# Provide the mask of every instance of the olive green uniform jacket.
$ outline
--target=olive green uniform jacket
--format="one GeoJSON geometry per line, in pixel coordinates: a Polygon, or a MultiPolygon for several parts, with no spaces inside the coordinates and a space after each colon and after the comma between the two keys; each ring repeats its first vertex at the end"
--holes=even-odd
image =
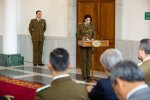
{"type": "Polygon", "coordinates": [[[96,34],[95,29],[93,24],[90,24],[86,26],[85,23],[79,23],[78,25],[77,34],[76,35],[77,39],[81,40],[83,37],[88,37],[89,39],[93,39],[91,38],[95,39],[96,38],[96,34]]]}
{"type": "Polygon", "coordinates": [[[39,22],[36,17],[35,19],[31,19],[29,26],[29,31],[31,35],[32,39],[33,47],[33,63],[36,64],[42,64],[42,57],[43,49],[44,37],[44,33],[46,30],[46,21],[44,19],[40,19],[39,22]]]}
{"type": "MultiPolygon", "coordinates": [[[[82,59],[81,63],[82,61],[82,65],[79,66],[81,66],[82,76],[83,79],[90,77],[90,73],[91,61],[92,48],[90,47],[85,47],[87,48],[83,47],[80,47],[81,61],[82,59]]],[[[88,39],[95,39],[96,37],[96,33],[94,27],[94,25],[90,24],[89,25],[85,25],[85,23],[80,23],[78,26],[77,32],[76,36],[78,40],[82,40],[83,37],[88,37],[88,39]]]]}
{"type": "Polygon", "coordinates": [[[65,78],[60,78],[53,81],[50,87],[46,88],[47,89],[42,90],[36,94],[35,100],[88,100],[87,91],[85,86],[81,85],[80,85],[77,83],[76,83],[69,78],[71,77],[63,77],[65,78]]]}
{"type": "Polygon", "coordinates": [[[140,66],[144,74],[145,81],[150,87],[150,59],[145,61],[140,65],[140,66]]]}
{"type": "Polygon", "coordinates": [[[29,31],[32,37],[32,41],[43,41],[44,39],[44,33],[46,30],[46,21],[44,19],[40,19],[39,21],[35,18],[36,19],[31,19],[29,26],[29,31]]]}

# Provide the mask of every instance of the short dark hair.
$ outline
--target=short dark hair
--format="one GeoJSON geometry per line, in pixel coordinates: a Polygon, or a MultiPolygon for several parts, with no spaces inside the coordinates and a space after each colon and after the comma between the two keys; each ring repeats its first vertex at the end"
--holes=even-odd
{"type": "Polygon", "coordinates": [[[41,10],[37,10],[36,13],[37,14],[39,12],[43,12],[41,10]]]}
{"type": "Polygon", "coordinates": [[[126,61],[122,61],[118,63],[113,67],[111,75],[111,80],[113,84],[116,84],[117,82],[117,78],[130,82],[137,82],[144,81],[144,75],[140,68],[136,65],[138,64],[133,63],[135,62],[124,60],[126,61]]]}
{"type": "Polygon", "coordinates": [[[84,16],[83,22],[84,21],[86,20],[84,19],[90,18],[90,19],[92,23],[92,19],[91,15],[87,14],[84,16]]]}
{"type": "Polygon", "coordinates": [[[140,41],[140,45],[139,48],[144,50],[145,54],[150,54],[150,39],[143,39],[140,41]]]}
{"type": "Polygon", "coordinates": [[[55,71],[64,71],[68,68],[69,62],[69,55],[68,51],[62,48],[58,48],[54,50],[50,53],[50,62],[55,71]]]}

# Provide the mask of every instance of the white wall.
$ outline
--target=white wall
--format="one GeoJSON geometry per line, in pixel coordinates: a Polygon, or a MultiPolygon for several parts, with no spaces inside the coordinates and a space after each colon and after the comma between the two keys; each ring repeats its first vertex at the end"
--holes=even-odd
{"type": "MultiPolygon", "coordinates": [[[[29,35],[28,28],[29,23],[31,19],[35,18],[35,11],[37,10],[41,10],[43,13],[43,18],[46,19],[47,25],[47,30],[45,34],[47,36],[51,36],[66,37],[68,32],[67,30],[68,20],[68,0],[18,0],[18,30],[18,34],[27,35],[29,35]]],[[[2,22],[3,16],[3,0],[0,0],[0,33],[1,35],[3,32],[3,20],[2,22]]]]}
{"type": "Polygon", "coordinates": [[[35,11],[37,10],[41,10],[43,13],[43,18],[45,18],[47,23],[47,30],[45,34],[47,36],[67,36],[67,16],[68,18],[67,13],[67,0],[20,0],[20,17],[19,32],[17,33],[22,34],[29,34],[28,29],[28,25],[30,21],[30,19],[35,18],[35,11]]]}
{"type": "MultiPolygon", "coordinates": [[[[61,47],[62,47],[68,50],[70,54],[70,59],[71,63],[74,68],[76,67],[76,39],[75,35],[76,31],[76,0],[18,0],[18,14],[17,18],[18,28],[18,53],[19,53],[23,56],[24,56],[25,61],[32,62],[32,44],[30,35],[28,31],[28,27],[30,20],[30,19],[35,18],[35,11],[40,9],[43,13],[43,18],[45,18],[47,22],[47,30],[45,35],[48,37],[45,37],[43,52],[43,63],[47,64],[49,62],[48,59],[49,52],[56,48],[61,47]]],[[[2,36],[3,30],[3,1],[5,0],[0,0],[0,33],[2,36]]],[[[1,35],[0,38],[0,53],[2,53],[2,37],[1,35]]]]}
{"type": "Polygon", "coordinates": [[[115,38],[116,36],[115,43],[115,48],[121,51],[123,55],[124,59],[132,60],[133,61],[138,63],[139,61],[137,56],[137,52],[139,45],[139,41],[144,38],[150,38],[150,22],[149,20],[145,20],[144,15],[145,12],[150,12],[150,0],[116,0],[116,29],[115,38]]]}
{"type": "Polygon", "coordinates": [[[3,31],[3,0],[0,0],[0,35],[2,35],[3,31]]]}
{"type": "Polygon", "coordinates": [[[150,0],[123,0],[123,16],[124,14],[123,18],[124,22],[123,28],[122,39],[125,40],[129,40],[138,41],[143,38],[150,38],[150,20],[145,20],[145,19],[144,13],[146,12],[150,12],[150,0]]]}
{"type": "MultiPolygon", "coordinates": [[[[68,20],[67,11],[68,11],[67,4],[68,0],[19,0],[20,2],[19,1],[18,13],[19,11],[18,18],[18,33],[21,34],[25,35],[29,35],[28,29],[28,25],[30,21],[30,19],[35,17],[35,11],[39,9],[43,11],[43,18],[45,18],[47,22],[47,30],[45,35],[48,36],[67,36],[68,31],[67,30],[67,24],[68,20]]],[[[148,0],[115,0],[118,2],[116,3],[123,1],[122,4],[123,8],[118,8],[118,10],[121,9],[123,10],[123,15],[122,17],[123,21],[121,24],[123,29],[120,36],[118,34],[116,35],[120,37],[119,39],[128,40],[133,40],[137,41],[143,38],[145,38],[150,37],[150,21],[146,20],[144,20],[144,12],[149,11],[150,11],[150,1],[148,0]]],[[[3,0],[0,0],[0,36],[3,32],[3,0]]],[[[118,31],[119,29],[115,30],[118,31]]]]}
{"type": "MultiPolygon", "coordinates": [[[[47,49],[45,49],[46,52],[56,47],[63,46],[66,48],[69,48],[69,52],[70,50],[72,55],[73,53],[72,59],[74,59],[70,61],[74,61],[74,66],[75,64],[75,60],[74,56],[76,55],[75,52],[75,38],[76,24],[75,26],[76,20],[75,21],[76,11],[76,5],[74,5],[76,1],[77,0],[18,0],[21,1],[17,3],[19,3],[18,12],[20,12],[18,16],[18,33],[24,35],[29,35],[28,29],[28,25],[30,21],[30,19],[35,17],[35,14],[34,16],[36,10],[39,9],[43,11],[43,16],[47,21],[48,27],[47,29],[46,36],[56,36],[55,38],[51,37],[46,39],[46,43],[47,43],[45,47],[51,47],[47,49]],[[70,38],[73,43],[68,42],[67,39],[64,43],[63,41],[69,37],[64,37],[69,33],[70,37],[70,38]],[[63,40],[61,40],[61,36],[66,38],[63,40]],[[65,3],[69,3],[69,6],[65,3]],[[68,28],[68,33],[67,30],[67,26],[68,28]],[[56,37],[60,37],[60,38],[56,38],[56,37]],[[48,46],[51,45],[53,46],[48,46]]],[[[116,0],[116,48],[120,50],[123,53],[126,58],[131,59],[136,59],[137,61],[137,51],[139,40],[143,38],[150,38],[150,21],[148,20],[144,20],[144,12],[150,11],[150,0],[116,0]]],[[[28,60],[32,60],[31,54],[28,52],[32,51],[32,45],[32,44],[29,37],[27,39],[22,36],[21,40],[20,38],[22,48],[21,51],[20,49],[22,55],[23,52],[25,57],[28,60]],[[27,51],[25,53],[25,48],[22,44],[26,44],[27,51]],[[22,43],[23,39],[27,40],[22,43]],[[28,50],[29,47],[31,50],[28,50]],[[26,57],[26,55],[28,56],[30,57],[26,57]]],[[[0,34],[4,33],[3,32],[3,21],[2,23],[3,17],[3,0],[0,0],[0,34]]],[[[45,53],[46,56],[49,54],[45,53]]],[[[44,58],[47,59],[46,57],[44,58]]]]}

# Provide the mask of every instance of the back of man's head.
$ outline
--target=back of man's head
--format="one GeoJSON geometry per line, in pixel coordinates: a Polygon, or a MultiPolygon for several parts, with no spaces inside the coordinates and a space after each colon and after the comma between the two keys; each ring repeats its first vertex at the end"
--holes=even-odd
{"type": "Polygon", "coordinates": [[[137,65],[138,64],[133,63],[135,62],[129,61],[122,61],[118,63],[113,67],[111,75],[111,80],[114,85],[115,83],[116,85],[117,81],[118,78],[125,81],[133,83],[131,82],[140,82],[144,81],[144,77],[143,73],[137,65]]]}
{"type": "Polygon", "coordinates": [[[69,55],[68,51],[62,48],[58,48],[54,50],[50,53],[50,63],[54,70],[57,71],[64,71],[68,68],[69,64],[69,55]]]}
{"type": "Polygon", "coordinates": [[[139,49],[140,49],[144,50],[145,54],[150,54],[150,39],[142,39],[140,42],[140,44],[139,49]]]}

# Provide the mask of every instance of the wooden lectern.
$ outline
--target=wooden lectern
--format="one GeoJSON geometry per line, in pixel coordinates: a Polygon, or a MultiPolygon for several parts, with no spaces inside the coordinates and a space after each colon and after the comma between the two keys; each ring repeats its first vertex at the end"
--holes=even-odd
{"type": "MultiPolygon", "coordinates": [[[[109,40],[92,40],[94,41],[90,40],[86,41],[79,40],[78,43],[78,45],[86,48],[87,47],[95,47],[93,48],[100,47],[108,47],[109,45],[109,40]]],[[[92,59],[91,64],[91,70],[92,68],[91,77],[91,81],[94,81],[94,51],[92,52],[92,56],[91,61],[92,59]]]]}

